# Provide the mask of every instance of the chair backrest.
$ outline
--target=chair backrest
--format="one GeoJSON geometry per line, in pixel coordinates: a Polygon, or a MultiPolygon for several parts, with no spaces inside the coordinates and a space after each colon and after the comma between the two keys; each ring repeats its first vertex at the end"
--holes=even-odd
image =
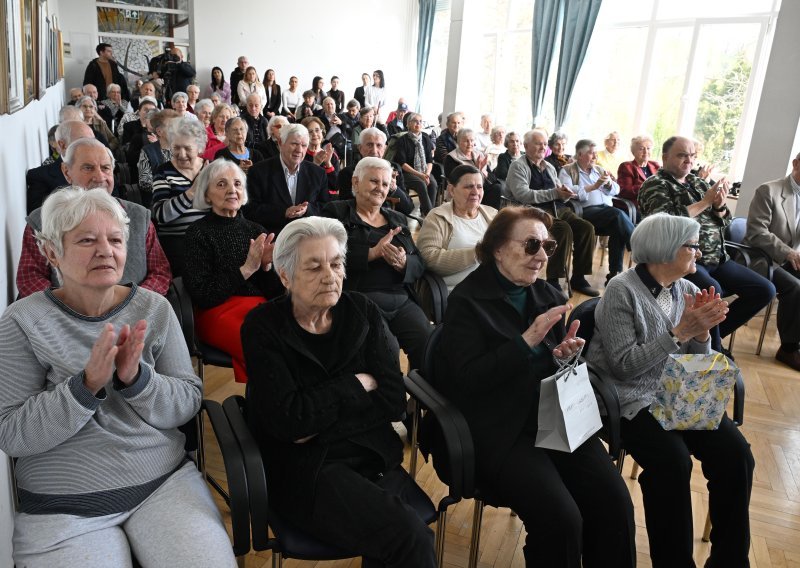
{"type": "Polygon", "coordinates": [[[742,217],[735,217],[725,230],[725,239],[732,242],[740,244],[743,243],[746,231],[746,218],[742,217]]]}
{"type": "Polygon", "coordinates": [[[428,338],[425,348],[423,358],[423,367],[420,371],[427,382],[435,387],[434,359],[434,355],[438,349],[441,339],[444,326],[443,324],[438,324],[428,338]]]}
{"type": "Polygon", "coordinates": [[[414,291],[421,308],[430,321],[436,325],[440,324],[443,320],[447,305],[448,289],[442,277],[427,269],[414,285],[414,291]]]}
{"type": "Polygon", "coordinates": [[[576,320],[580,321],[580,326],[578,330],[577,335],[585,340],[584,354],[587,350],[594,333],[595,325],[595,311],[600,298],[592,298],[585,301],[574,308],[570,314],[567,323],[567,328],[576,320]]]}
{"type": "Polygon", "coordinates": [[[177,277],[173,279],[167,292],[166,297],[170,303],[181,327],[190,355],[197,356],[197,347],[194,330],[194,317],[191,298],[182,281],[182,277],[177,277]]]}

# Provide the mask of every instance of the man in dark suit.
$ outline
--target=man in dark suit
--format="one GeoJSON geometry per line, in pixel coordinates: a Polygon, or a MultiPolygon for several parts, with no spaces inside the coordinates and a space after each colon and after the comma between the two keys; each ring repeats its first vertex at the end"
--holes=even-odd
{"type": "Polygon", "coordinates": [[[28,214],[42,206],[44,199],[53,191],[59,187],[69,185],[62,170],[62,157],[71,142],[81,138],[94,138],[94,134],[89,126],[79,121],[67,121],[60,124],[55,133],[55,139],[60,154],[59,158],[50,164],[30,169],[26,175],[27,194],[26,199],[26,213],[28,214]]]}
{"type": "Polygon", "coordinates": [[[264,226],[268,231],[277,234],[291,221],[303,217],[318,216],[328,197],[326,173],[323,169],[312,162],[304,160],[308,146],[309,138],[307,129],[299,124],[292,124],[281,128],[280,147],[279,155],[254,165],[249,169],[247,178],[248,201],[243,210],[245,217],[264,226]]]}

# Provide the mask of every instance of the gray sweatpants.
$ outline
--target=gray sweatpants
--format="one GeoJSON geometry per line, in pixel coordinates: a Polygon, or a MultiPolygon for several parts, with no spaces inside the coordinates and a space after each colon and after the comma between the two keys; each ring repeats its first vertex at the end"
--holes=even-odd
{"type": "Polygon", "coordinates": [[[97,517],[82,517],[64,514],[38,515],[18,513],[15,518],[13,557],[17,568],[49,568],[57,566],[79,566],[83,568],[128,568],[132,566],[131,553],[144,568],[168,566],[172,568],[220,568],[236,566],[230,542],[218,510],[200,473],[192,463],[187,463],[167,479],[159,488],[137,507],[127,512],[97,517]]]}

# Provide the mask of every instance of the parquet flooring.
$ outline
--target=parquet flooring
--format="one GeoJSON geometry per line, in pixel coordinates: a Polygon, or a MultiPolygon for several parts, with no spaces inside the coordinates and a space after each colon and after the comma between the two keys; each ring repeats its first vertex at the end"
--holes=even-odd
{"type": "MultiPolygon", "coordinates": [[[[769,325],[761,357],[754,355],[762,320],[760,315],[738,331],[734,348],[735,361],[743,371],[746,387],[745,420],[741,429],[751,444],[756,464],[750,511],[752,539],[749,559],[753,568],[800,568],[800,374],[776,362],[773,357],[779,344],[773,315],[769,325]]],[[[510,514],[509,510],[486,507],[483,518],[479,562],[481,568],[524,568],[522,552],[525,533],[520,520],[510,514]]],[[[464,568],[467,564],[473,502],[468,500],[451,507],[446,528],[445,567],[464,568]]],[[[708,505],[708,494],[699,464],[695,464],[692,481],[692,499],[694,514],[695,560],[701,567],[709,553],[710,545],[700,541],[708,505]]],[[[641,493],[637,482],[629,478],[632,462],[628,457],[624,473],[635,507],[638,567],[650,567],[641,493]]],[[[234,383],[231,370],[206,367],[206,398],[222,401],[232,394],[243,394],[244,386],[234,383]]],[[[431,466],[420,461],[418,482],[436,503],[446,492],[431,466]]],[[[211,433],[206,444],[209,470],[218,479],[224,480],[224,469],[216,443],[211,433]]],[[[284,561],[285,567],[321,567],[340,568],[361,566],[359,559],[332,562],[284,561]]],[[[271,567],[270,553],[251,553],[244,558],[246,568],[271,567]]],[[[595,275],[589,279],[596,286],[602,285],[607,268],[596,266],[595,275]]],[[[228,519],[225,503],[216,498],[224,518],[228,519]]],[[[576,305],[587,298],[579,295],[571,298],[576,305]]],[[[409,450],[407,446],[405,459],[408,466],[409,450]]],[[[398,432],[404,430],[403,425],[397,425],[398,432]]]]}

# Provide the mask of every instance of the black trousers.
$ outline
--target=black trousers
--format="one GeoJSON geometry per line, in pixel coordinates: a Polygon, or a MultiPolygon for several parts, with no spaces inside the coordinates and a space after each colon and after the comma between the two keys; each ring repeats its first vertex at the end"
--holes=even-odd
{"type": "Polygon", "coordinates": [[[630,240],[634,227],[626,213],[612,206],[602,205],[585,207],[583,211],[583,218],[594,225],[596,234],[607,235],[609,239],[609,273],[618,273],[622,271],[625,248],[630,248],[630,240]]]}
{"type": "Polygon", "coordinates": [[[412,174],[404,172],[403,177],[404,183],[407,190],[413,190],[417,192],[419,200],[420,210],[424,218],[431,209],[436,201],[438,190],[438,185],[434,175],[432,173],[429,177],[429,184],[426,185],[422,179],[412,174]]]}
{"type": "Polygon", "coordinates": [[[781,343],[800,343],[800,307],[800,272],[794,270],[789,266],[785,265],[781,267],[775,267],[772,281],[776,288],[779,301],[777,311],[777,326],[781,343]]]}
{"type": "Polygon", "coordinates": [[[554,221],[550,231],[554,239],[558,242],[558,246],[553,256],[548,259],[546,271],[546,279],[552,279],[564,277],[566,273],[566,262],[568,251],[573,248],[573,277],[592,274],[592,267],[595,230],[591,223],[577,216],[571,209],[563,208],[558,211],[558,216],[554,221]]]}
{"type": "Polygon", "coordinates": [[[632,420],[622,419],[621,428],[625,448],[642,468],[639,479],[643,497],[651,557],[654,568],[693,568],[693,531],[690,486],[693,454],[701,463],[703,474],[708,481],[709,505],[712,527],[711,538],[712,548],[707,567],[739,568],[749,566],[748,555],[750,546],[749,505],[753,477],[754,461],[749,444],[734,423],[725,414],[718,429],[714,431],[665,431],[645,407],[632,420]]]}
{"type": "Polygon", "coordinates": [[[527,533],[524,555],[527,567],[568,568],[625,568],[635,566],[636,556],[635,550],[633,508],[628,489],[599,440],[595,436],[571,453],[535,448],[535,437],[523,434],[512,448],[497,474],[488,479],[484,476],[479,477],[480,487],[487,493],[488,501],[512,508],[524,523],[527,533]]]}
{"type": "Polygon", "coordinates": [[[364,557],[362,567],[384,566],[394,568],[436,568],[433,532],[407,503],[408,493],[414,489],[414,482],[400,466],[373,480],[344,460],[323,464],[318,477],[312,514],[307,518],[295,518],[291,512],[287,516],[311,535],[364,557]]]}
{"type": "Polygon", "coordinates": [[[401,294],[374,291],[364,293],[378,305],[389,329],[396,339],[399,345],[406,353],[412,369],[422,369],[424,352],[428,337],[433,332],[433,327],[420,306],[407,294],[401,294]]]}

